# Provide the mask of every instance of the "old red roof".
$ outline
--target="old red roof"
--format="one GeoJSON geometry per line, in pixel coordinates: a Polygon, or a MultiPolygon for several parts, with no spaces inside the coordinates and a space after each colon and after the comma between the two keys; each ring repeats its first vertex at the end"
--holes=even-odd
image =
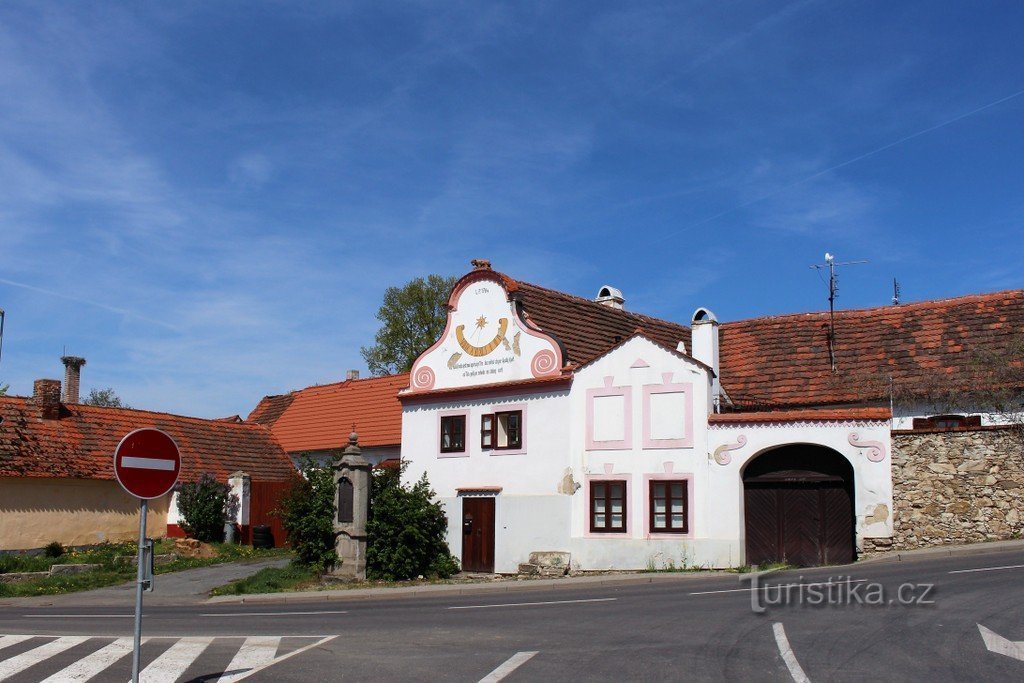
{"type": "Polygon", "coordinates": [[[397,393],[409,385],[409,374],[396,375],[355,380],[311,387],[280,396],[265,397],[249,416],[248,421],[257,421],[269,427],[283,448],[290,453],[345,448],[354,424],[362,447],[400,445],[402,412],[397,393]]]}
{"type": "MultiPolygon", "coordinates": [[[[874,308],[836,312],[836,373],[831,372],[827,340],[828,312],[775,316],[721,324],[720,331],[720,380],[730,399],[740,407],[772,407],[850,403],[884,399],[889,396],[891,379],[894,390],[905,395],[924,392],[937,383],[971,386],[986,381],[977,374],[980,357],[997,358],[1005,355],[1024,332],[1024,291],[1016,290],[874,308]]],[[[1024,386],[1024,377],[1018,373],[1019,386],[1024,386]]]]}
{"type": "Polygon", "coordinates": [[[882,407],[854,408],[806,409],[714,414],[710,415],[708,419],[710,425],[720,424],[725,425],[736,424],[802,422],[859,421],[882,421],[891,419],[891,412],[889,408],[882,407]]]}
{"type": "Polygon", "coordinates": [[[114,480],[113,455],[119,442],[127,433],[140,428],[156,428],[167,432],[178,444],[182,461],[181,481],[196,480],[202,472],[209,472],[222,482],[234,471],[246,471],[256,481],[284,481],[294,469],[291,461],[266,428],[259,425],[189,417],[139,410],[81,405],[62,405],[59,419],[41,419],[37,408],[29,399],[22,397],[0,397],[0,476],[73,478],[114,480]]]}
{"type": "Polygon", "coordinates": [[[529,320],[562,342],[566,355],[565,361],[582,365],[587,363],[633,335],[640,327],[646,336],[674,351],[680,341],[686,342],[689,353],[690,330],[685,326],[629,311],[608,306],[586,299],[527,283],[518,282],[513,296],[518,297],[529,320]]]}

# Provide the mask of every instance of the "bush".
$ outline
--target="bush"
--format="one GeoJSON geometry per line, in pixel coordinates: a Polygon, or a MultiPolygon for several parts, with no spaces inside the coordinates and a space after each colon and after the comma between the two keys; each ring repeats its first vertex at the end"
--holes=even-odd
{"type": "Polygon", "coordinates": [[[301,464],[301,474],[293,473],[290,483],[274,512],[281,520],[299,564],[324,570],[334,565],[337,560],[333,522],[335,511],[334,505],[335,491],[333,472],[330,465],[317,463],[307,459],[301,464]]]}
{"type": "Polygon", "coordinates": [[[51,558],[58,558],[65,554],[65,550],[61,543],[57,541],[53,541],[44,547],[44,556],[51,558]]]}
{"type": "Polygon", "coordinates": [[[203,542],[219,542],[223,540],[225,522],[229,520],[228,511],[237,507],[237,497],[230,493],[230,488],[227,484],[218,482],[212,475],[203,472],[198,482],[190,482],[182,484],[178,492],[177,503],[180,519],[180,525],[188,536],[203,542]]]}
{"type": "Polygon", "coordinates": [[[450,554],[445,538],[447,520],[440,503],[433,501],[434,494],[425,475],[411,487],[401,484],[401,473],[406,468],[403,462],[401,469],[382,469],[374,471],[371,486],[372,491],[368,528],[367,571],[370,579],[399,580],[414,578],[421,575],[445,578],[458,571],[458,563],[450,554]]]}

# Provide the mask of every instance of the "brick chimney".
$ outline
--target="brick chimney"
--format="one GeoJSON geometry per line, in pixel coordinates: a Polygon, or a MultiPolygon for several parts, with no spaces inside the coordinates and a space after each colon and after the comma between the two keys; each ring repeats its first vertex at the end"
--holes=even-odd
{"type": "Polygon", "coordinates": [[[65,367],[64,387],[61,397],[62,401],[67,404],[78,404],[80,397],[80,368],[86,364],[86,360],[82,357],[70,356],[63,356],[61,359],[65,367]]]}
{"type": "Polygon", "coordinates": [[[60,400],[61,396],[61,381],[52,379],[37,379],[34,383],[32,402],[38,408],[40,417],[45,420],[49,420],[58,419],[60,415],[61,404],[60,400]]]}
{"type": "Polygon", "coordinates": [[[355,369],[349,369],[346,373],[346,381],[358,380],[360,375],[359,370],[355,369]]]}

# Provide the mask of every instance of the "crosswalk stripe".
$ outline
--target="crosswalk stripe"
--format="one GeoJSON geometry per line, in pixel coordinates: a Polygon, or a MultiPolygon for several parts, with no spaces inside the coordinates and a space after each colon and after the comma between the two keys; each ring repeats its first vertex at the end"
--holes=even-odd
{"type": "Polygon", "coordinates": [[[247,638],[226,669],[223,675],[218,679],[218,683],[224,683],[237,680],[253,669],[273,661],[280,643],[280,637],[251,637],[247,638]]]}
{"type": "Polygon", "coordinates": [[[34,637],[30,635],[8,635],[4,636],[0,636],[0,650],[24,641],[34,637]]]}
{"type": "Polygon", "coordinates": [[[133,638],[125,637],[118,639],[45,679],[41,683],[75,683],[89,680],[133,651],[133,638]]]}
{"type": "Polygon", "coordinates": [[[0,662],[0,681],[6,680],[18,673],[46,659],[88,640],[88,636],[65,636],[11,658],[0,662]]]}
{"type": "Polygon", "coordinates": [[[209,646],[213,639],[212,637],[187,637],[181,639],[170,648],[162,654],[140,673],[140,679],[148,683],[174,683],[182,674],[202,653],[209,646]]]}

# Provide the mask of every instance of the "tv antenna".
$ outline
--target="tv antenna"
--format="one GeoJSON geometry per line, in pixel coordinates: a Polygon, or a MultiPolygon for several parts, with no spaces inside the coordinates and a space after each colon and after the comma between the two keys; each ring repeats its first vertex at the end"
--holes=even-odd
{"type": "Polygon", "coordinates": [[[899,305],[900,301],[901,288],[896,278],[893,278],[893,290],[892,305],[899,305]]]}
{"type": "Polygon", "coordinates": [[[837,370],[837,362],[835,350],[835,309],[834,305],[838,290],[838,277],[836,273],[836,268],[851,265],[866,264],[868,260],[860,260],[836,263],[833,254],[826,252],[824,256],[825,260],[825,265],[817,264],[809,266],[818,272],[820,277],[822,271],[827,269],[829,273],[828,285],[829,289],[829,329],[827,337],[831,369],[834,374],[837,370]]]}

